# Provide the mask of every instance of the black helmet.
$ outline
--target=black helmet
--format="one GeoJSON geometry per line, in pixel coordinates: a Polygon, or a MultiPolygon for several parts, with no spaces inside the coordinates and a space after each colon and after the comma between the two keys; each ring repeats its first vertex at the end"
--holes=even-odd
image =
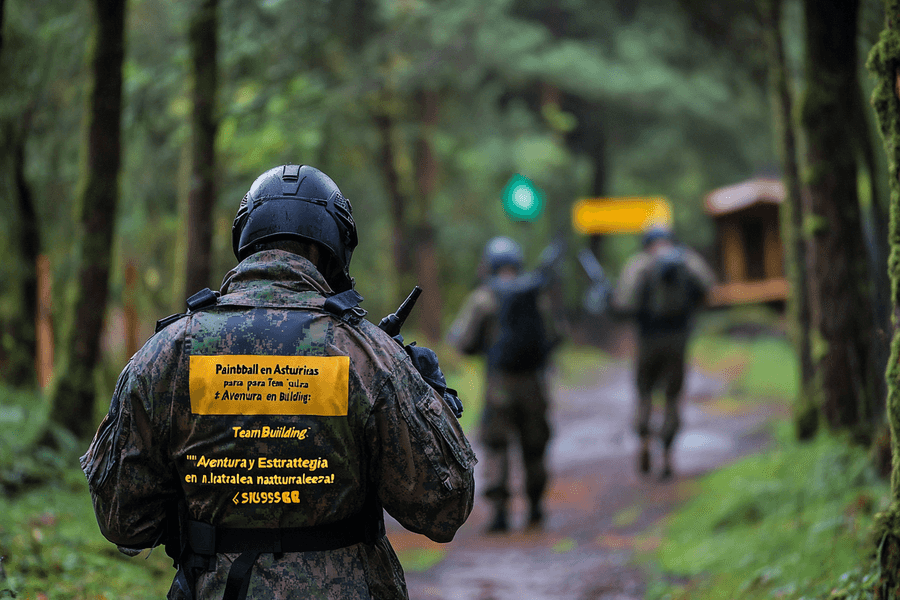
{"type": "Polygon", "coordinates": [[[233,224],[232,233],[233,251],[239,262],[256,251],[256,246],[261,243],[287,239],[319,243],[337,262],[341,270],[336,280],[328,283],[338,292],[350,289],[352,285],[348,270],[352,254],[358,241],[351,205],[330,177],[312,166],[289,164],[270,169],[258,177],[242,200],[233,224]]]}
{"type": "Polygon", "coordinates": [[[497,273],[499,269],[505,266],[511,266],[517,269],[521,269],[524,261],[522,249],[519,244],[510,238],[502,236],[498,236],[490,240],[487,244],[484,251],[484,261],[492,275],[497,273]]]}

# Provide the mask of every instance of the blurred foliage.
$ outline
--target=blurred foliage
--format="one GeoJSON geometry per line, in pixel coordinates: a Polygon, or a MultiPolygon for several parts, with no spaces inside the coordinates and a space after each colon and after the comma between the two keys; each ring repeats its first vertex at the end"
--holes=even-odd
{"type": "MultiPolygon", "coordinates": [[[[565,137],[578,127],[580,137],[604,136],[610,195],[666,195],[675,205],[675,220],[687,242],[708,247],[712,230],[700,207],[703,193],[772,167],[767,99],[750,61],[738,63],[694,30],[694,17],[674,0],[633,3],[569,0],[558,5],[567,26],[555,32],[538,18],[549,3],[493,0],[323,2],[271,0],[255,3],[224,0],[221,7],[219,174],[214,243],[216,278],[235,264],[230,249],[230,225],[238,203],[255,176],[273,165],[291,161],[313,164],[330,174],[352,201],[362,231],[352,270],[371,314],[387,314],[402,296],[390,256],[388,200],[378,159],[379,138],[372,116],[387,111],[398,121],[398,169],[411,186],[414,142],[420,126],[411,104],[418,89],[435,89],[442,99],[433,143],[440,162],[439,185],[427,218],[437,226],[441,294],[448,309],[445,324],[472,285],[483,243],[494,234],[509,234],[521,239],[532,262],[559,226],[569,230],[569,205],[588,190],[595,166],[565,137]],[[527,175],[548,194],[547,218],[528,226],[507,221],[500,205],[500,190],[516,171],[527,175]],[[592,103],[600,114],[582,123],[564,109],[536,107],[533,90],[545,83],[592,103]]],[[[140,269],[139,313],[146,316],[143,334],[152,332],[152,320],[183,308],[184,235],[189,99],[186,30],[191,4],[164,0],[134,0],[129,3],[123,127],[123,161],[116,267],[111,288],[114,319],[123,294],[123,264],[132,260],[140,269]]],[[[18,121],[28,131],[27,176],[37,199],[44,250],[50,255],[57,285],[72,277],[72,206],[85,83],[84,51],[90,20],[86,2],[6,0],[0,117],[18,121]]],[[[0,294],[0,319],[16,318],[18,300],[11,292],[18,277],[14,261],[5,261],[0,272],[10,284],[0,294]]],[[[613,273],[635,243],[629,235],[611,242],[608,253],[613,273]]],[[[576,308],[585,283],[569,276],[567,303],[576,308]]],[[[14,211],[0,214],[0,232],[15,234],[17,216],[14,211]]],[[[734,24],[741,36],[752,35],[752,24],[734,24]]],[[[586,243],[571,233],[575,247],[586,243]]],[[[578,271],[567,264],[564,276],[578,271]]]]}
{"type": "Polygon", "coordinates": [[[778,400],[789,406],[793,404],[799,392],[799,368],[794,349],[784,332],[784,319],[776,310],[760,306],[738,306],[709,312],[701,316],[696,333],[691,340],[689,350],[693,361],[700,368],[708,372],[721,374],[728,379],[728,395],[756,399],[778,400]]]}
{"type": "Polygon", "coordinates": [[[147,560],[128,559],[102,537],[97,526],[86,481],[79,467],[78,458],[84,447],[62,429],[51,430],[56,440],[55,449],[34,446],[35,437],[40,435],[46,416],[42,399],[38,396],[0,386],[0,475],[0,561],[0,597],[7,597],[87,600],[96,598],[137,599],[164,597],[174,574],[170,560],[161,549],[155,550],[147,560]]]}
{"type": "Polygon", "coordinates": [[[657,577],[647,594],[648,600],[701,600],[717,598],[852,599],[873,598],[871,591],[879,576],[873,557],[877,545],[870,539],[873,514],[884,508],[889,490],[888,483],[877,476],[865,451],[840,438],[823,434],[810,443],[797,443],[790,423],[782,422],[775,428],[776,443],[772,451],[745,459],[694,482],[683,482],[682,489],[692,499],[656,532],[664,539],[657,553],[657,577]]]}

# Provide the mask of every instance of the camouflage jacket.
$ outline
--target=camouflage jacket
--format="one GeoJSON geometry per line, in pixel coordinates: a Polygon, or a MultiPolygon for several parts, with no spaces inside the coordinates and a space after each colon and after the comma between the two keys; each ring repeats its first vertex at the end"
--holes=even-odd
{"type": "MultiPolygon", "coordinates": [[[[661,329],[670,329],[687,330],[690,324],[689,315],[671,327],[667,327],[663,324],[651,322],[641,314],[641,308],[644,297],[645,286],[650,270],[655,264],[656,257],[648,251],[641,251],[630,258],[624,266],[613,294],[611,303],[614,311],[620,315],[631,317],[637,321],[639,334],[643,336],[659,333],[661,329]]],[[[704,259],[694,250],[681,246],[681,250],[684,254],[685,265],[700,293],[699,304],[694,308],[699,308],[715,281],[715,275],[704,259]]]]}
{"type": "MultiPolygon", "coordinates": [[[[327,524],[358,514],[372,495],[404,527],[439,542],[450,542],[473,508],[475,456],[455,417],[440,397],[422,379],[399,344],[367,320],[339,319],[321,308],[331,289],[309,261],[281,251],[264,251],[248,257],[226,276],[216,305],[187,315],[156,334],[134,355],[121,374],[108,412],[82,461],[102,535],[124,549],[149,548],[161,542],[168,508],[182,498],[192,519],[227,528],[291,528],[327,524]]],[[[386,537],[373,544],[359,543],[335,550],[261,554],[254,565],[247,598],[407,598],[403,571],[386,537]]],[[[229,567],[238,554],[219,554],[213,571],[201,574],[197,582],[198,598],[221,597],[229,567]]]]}
{"type": "MultiPolygon", "coordinates": [[[[489,280],[479,286],[468,296],[453,323],[448,334],[448,342],[463,354],[487,354],[500,335],[498,315],[500,304],[496,291],[489,280]]],[[[546,335],[551,346],[558,344],[565,334],[565,323],[553,310],[548,295],[542,292],[538,299],[538,303],[546,335]]]]}

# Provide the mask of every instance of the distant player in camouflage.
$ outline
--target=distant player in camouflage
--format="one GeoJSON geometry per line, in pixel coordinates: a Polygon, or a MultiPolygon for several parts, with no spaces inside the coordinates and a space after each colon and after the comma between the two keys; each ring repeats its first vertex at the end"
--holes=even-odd
{"type": "Polygon", "coordinates": [[[515,444],[520,444],[524,467],[525,491],[529,506],[528,527],[541,527],[545,517],[543,499],[548,483],[548,472],[545,459],[546,450],[551,438],[551,430],[548,418],[549,399],[545,373],[550,350],[560,339],[560,321],[554,318],[545,294],[537,296],[540,318],[530,318],[527,312],[510,323],[509,330],[503,325],[504,297],[520,289],[533,287],[528,275],[522,275],[523,257],[521,247],[508,237],[496,237],[486,245],[483,261],[489,276],[466,300],[450,330],[449,341],[464,354],[483,354],[487,359],[484,406],[480,426],[480,438],[484,447],[485,473],[484,495],[492,505],[493,512],[487,533],[501,533],[509,530],[510,474],[510,455],[515,444]],[[517,350],[524,351],[525,356],[512,357],[517,350]],[[511,337],[509,346],[500,340],[506,336],[511,337]]]}
{"type": "Polygon", "coordinates": [[[128,555],[163,543],[179,567],[168,598],[252,598],[407,599],[404,573],[384,532],[383,509],[408,529],[441,543],[450,541],[473,509],[475,457],[448,401],[425,380],[444,380],[435,360],[431,373],[418,373],[404,347],[366,319],[347,267],[358,240],[350,204],[330,178],[310,166],[284,165],[261,174],[242,201],[233,226],[233,249],[240,263],[226,275],[219,293],[206,290],[188,299],[189,312],[160,321],[157,333],[133,356],[119,378],[108,412],[82,461],[102,534],[128,555]]]}
{"type": "Polygon", "coordinates": [[[653,391],[661,387],[665,396],[665,414],[659,434],[663,452],[663,464],[660,477],[665,480],[673,475],[671,448],[680,427],[680,400],[685,374],[686,350],[694,314],[701,308],[714,281],[714,274],[704,260],[694,251],[675,242],[671,229],[656,226],[645,233],[642,240],[642,250],[626,263],[612,298],[613,312],[633,318],[636,325],[637,343],[635,367],[638,400],[634,426],[640,438],[638,470],[646,475],[651,469],[650,452],[652,401],[653,391]]]}

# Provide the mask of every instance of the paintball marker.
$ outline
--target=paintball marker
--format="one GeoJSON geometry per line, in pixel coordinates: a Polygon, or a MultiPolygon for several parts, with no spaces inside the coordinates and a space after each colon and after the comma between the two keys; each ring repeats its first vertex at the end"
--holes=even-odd
{"type": "Polygon", "coordinates": [[[583,297],[583,305],[588,314],[599,315],[608,309],[611,286],[603,268],[589,249],[585,248],[579,252],[577,257],[579,262],[592,283],[583,297]]]}
{"type": "Polygon", "coordinates": [[[566,243],[562,234],[557,234],[553,239],[550,244],[543,249],[539,257],[539,264],[536,270],[537,274],[541,281],[541,285],[547,285],[555,275],[559,264],[563,256],[566,247],[566,243]]]}
{"type": "Polygon", "coordinates": [[[395,312],[383,318],[377,326],[390,336],[402,346],[410,358],[413,365],[419,372],[426,383],[436,390],[458,418],[462,416],[463,406],[455,390],[447,387],[446,379],[439,366],[437,356],[431,349],[418,346],[414,342],[404,346],[400,331],[422,291],[417,284],[412,291],[395,312]]]}
{"type": "Polygon", "coordinates": [[[398,336],[402,327],[412,310],[418,298],[422,292],[422,288],[416,285],[412,291],[395,312],[388,315],[380,321],[378,327],[392,337],[398,336]]]}

